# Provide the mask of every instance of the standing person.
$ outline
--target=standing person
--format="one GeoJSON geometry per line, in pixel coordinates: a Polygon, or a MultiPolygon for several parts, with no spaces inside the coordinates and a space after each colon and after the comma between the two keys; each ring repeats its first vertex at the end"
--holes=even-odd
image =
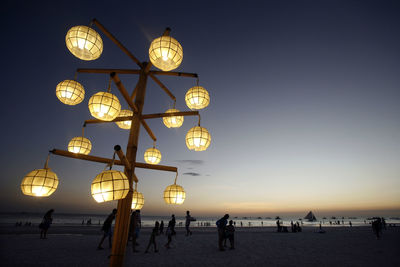
{"type": "Polygon", "coordinates": [[[175,227],[176,223],[175,216],[176,215],[172,214],[171,225],[171,235],[176,235],[175,227]]]}
{"type": "Polygon", "coordinates": [[[138,245],[137,240],[137,232],[136,230],[138,226],[138,217],[137,212],[136,210],[132,212],[130,220],[129,238],[132,240],[132,246],[133,252],[138,252],[138,250],[136,250],[136,246],[138,245]]]}
{"type": "Polygon", "coordinates": [[[228,226],[226,226],[226,235],[224,243],[224,247],[226,247],[226,239],[229,239],[230,243],[230,248],[231,250],[234,249],[234,236],[235,228],[231,219],[228,226]]]}
{"type": "Polygon", "coordinates": [[[281,227],[279,219],[276,221],[277,228],[277,232],[281,232],[282,228],[281,230],[282,227],[281,227]]]}
{"type": "Polygon", "coordinates": [[[168,224],[166,232],[167,238],[168,240],[166,244],[165,245],[165,246],[168,250],[170,248],[170,244],[172,240],[172,235],[173,223],[172,218],[168,223],[168,224]]]}
{"type": "Polygon", "coordinates": [[[53,217],[52,219],[52,215],[54,211],[54,209],[50,209],[50,210],[46,212],[43,218],[41,223],[40,223],[39,227],[41,230],[40,235],[40,239],[47,239],[47,232],[49,228],[52,223],[53,217]]]}
{"type": "Polygon", "coordinates": [[[225,230],[227,223],[227,219],[229,218],[229,214],[225,214],[223,217],[216,222],[217,227],[218,231],[218,240],[219,250],[224,252],[223,243],[225,236],[225,230]]]}
{"type": "Polygon", "coordinates": [[[148,251],[151,245],[153,244],[154,246],[154,252],[158,252],[157,248],[156,239],[155,241],[157,234],[158,236],[159,227],[159,223],[157,220],[155,223],[155,226],[152,231],[148,245],[145,251],[145,253],[148,253],[148,251]]]}
{"type": "Polygon", "coordinates": [[[160,235],[161,234],[165,233],[163,232],[164,228],[164,224],[163,219],[160,224],[159,231],[160,235]]]}
{"type": "Polygon", "coordinates": [[[380,239],[382,225],[381,224],[381,220],[382,219],[378,218],[376,220],[372,222],[372,228],[374,233],[377,237],[377,239],[380,239]]]}
{"type": "Polygon", "coordinates": [[[111,249],[112,243],[112,223],[115,218],[117,211],[117,209],[113,209],[112,213],[108,216],[106,220],[105,220],[101,229],[103,232],[103,236],[97,248],[99,250],[104,249],[102,246],[102,244],[106,237],[108,236],[109,240],[109,246],[111,249]]]}
{"type": "Polygon", "coordinates": [[[195,221],[196,219],[192,217],[191,218],[190,211],[186,211],[186,219],[185,224],[186,232],[186,236],[192,235],[192,233],[189,228],[191,221],[195,221]]]}

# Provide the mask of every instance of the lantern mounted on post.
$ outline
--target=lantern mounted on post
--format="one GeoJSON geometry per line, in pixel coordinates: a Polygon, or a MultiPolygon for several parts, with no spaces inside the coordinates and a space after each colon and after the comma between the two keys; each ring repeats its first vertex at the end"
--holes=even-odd
{"type": "Polygon", "coordinates": [[[137,183],[135,183],[135,187],[132,198],[132,202],[131,209],[134,210],[141,210],[144,205],[144,198],[143,194],[137,191],[137,183]]]}
{"type": "Polygon", "coordinates": [[[203,109],[209,105],[210,101],[210,97],[208,91],[203,87],[198,85],[198,79],[197,81],[197,85],[193,87],[188,90],[185,96],[185,100],[188,107],[193,110],[198,110],[203,109]]]}
{"type": "Polygon", "coordinates": [[[67,33],[65,39],[66,45],[69,51],[76,57],[82,60],[88,61],[93,60],[99,58],[103,50],[103,42],[99,34],[94,30],[90,27],[84,26],[75,26],[70,29],[67,33]]]}
{"type": "Polygon", "coordinates": [[[85,124],[82,128],[82,136],[80,137],[76,137],[72,138],[70,142],[68,144],[68,151],[74,153],[87,155],[91,152],[92,146],[91,141],[88,139],[84,137],[84,132],[85,124]]]}
{"type": "Polygon", "coordinates": [[[153,147],[146,150],[144,154],[144,159],[146,162],[147,163],[152,164],[156,164],[160,163],[162,156],[161,157],[161,152],[156,148],[155,147],[155,143],[154,141],[153,147]]]}
{"type": "Polygon", "coordinates": [[[175,204],[179,205],[183,204],[184,201],[186,197],[186,194],[182,186],[176,184],[177,176],[178,178],[178,173],[176,173],[176,178],[175,176],[174,184],[167,186],[165,190],[164,191],[164,200],[166,204],[175,204]]]}
{"type": "Polygon", "coordinates": [[[211,142],[211,136],[207,129],[203,127],[200,126],[200,115],[198,124],[199,125],[192,128],[187,132],[186,137],[186,143],[187,147],[191,150],[198,151],[202,151],[206,150],[209,146],[211,142]]]}
{"type": "Polygon", "coordinates": [[[59,83],[56,87],[56,95],[59,100],[63,103],[67,105],[76,105],[80,103],[84,100],[85,92],[84,88],[80,83],[76,81],[76,76],[74,80],[65,80],[59,83]]]}
{"type": "Polygon", "coordinates": [[[156,67],[164,71],[170,71],[175,69],[179,67],[183,59],[183,51],[182,47],[178,41],[172,37],[168,36],[161,36],[161,37],[154,39],[151,44],[149,50],[149,55],[151,63],[156,67]]]}
{"type": "MultiPolygon", "coordinates": [[[[163,117],[163,122],[166,127],[171,128],[177,128],[181,127],[184,121],[184,116],[169,116],[167,117],[163,117]]],[[[180,111],[177,109],[175,109],[175,101],[174,103],[174,107],[171,109],[166,110],[165,113],[175,113],[180,111]]]]}
{"type": "MultiPolygon", "coordinates": [[[[115,122],[119,128],[124,129],[130,129],[131,127],[131,120],[126,120],[128,121],[121,121],[115,122]]],[[[133,112],[130,110],[121,110],[118,116],[120,117],[124,117],[133,116],[133,112]]]]}
{"type": "Polygon", "coordinates": [[[93,95],[89,100],[88,107],[90,112],[92,116],[100,120],[107,121],[111,121],[118,117],[121,109],[121,105],[118,99],[114,94],[110,93],[111,89],[111,80],[110,78],[107,92],[99,92],[93,95]]]}

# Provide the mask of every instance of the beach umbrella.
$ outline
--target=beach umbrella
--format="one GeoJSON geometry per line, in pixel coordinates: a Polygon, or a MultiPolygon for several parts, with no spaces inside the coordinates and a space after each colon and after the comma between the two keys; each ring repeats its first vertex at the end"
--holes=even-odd
{"type": "Polygon", "coordinates": [[[188,107],[193,110],[194,109],[199,110],[204,108],[208,106],[210,102],[210,97],[208,92],[204,87],[198,86],[194,86],[188,90],[185,96],[185,101],[188,107]]]}
{"type": "Polygon", "coordinates": [[[148,148],[145,152],[144,155],[144,159],[146,162],[147,163],[155,165],[157,164],[161,161],[162,155],[161,157],[161,152],[157,149],[155,147],[155,143],[154,146],[152,148],[148,148]]]}
{"type": "Polygon", "coordinates": [[[186,194],[182,186],[176,184],[177,176],[177,174],[175,179],[174,184],[167,186],[167,187],[164,191],[164,201],[168,204],[176,204],[178,205],[183,204],[184,201],[186,197],[186,194]]]}
{"type": "Polygon", "coordinates": [[[66,45],[69,51],[76,57],[82,60],[90,61],[99,58],[103,50],[103,42],[100,36],[96,31],[89,27],[85,26],[75,26],[70,29],[67,33],[65,39],[66,45]]]}
{"type": "MultiPolygon", "coordinates": [[[[121,121],[115,122],[119,128],[124,129],[130,129],[131,127],[131,120],[127,120],[125,121],[121,121]]],[[[121,110],[118,116],[119,117],[126,117],[133,116],[133,112],[130,110],[121,110]]]]}
{"type": "Polygon", "coordinates": [[[151,44],[149,50],[149,57],[152,64],[156,67],[164,71],[169,71],[178,68],[182,61],[183,57],[183,51],[182,47],[177,40],[172,37],[168,36],[161,36],[161,37],[154,39],[151,44]]]}
{"type": "MultiPolygon", "coordinates": [[[[181,127],[184,121],[184,117],[182,116],[172,116],[168,117],[163,117],[163,122],[166,127],[171,128],[177,128],[181,127]]],[[[173,109],[169,109],[164,112],[166,113],[170,113],[179,112],[179,110],[174,108],[173,109]]]]}
{"type": "Polygon", "coordinates": [[[59,100],[63,103],[67,105],[76,105],[80,103],[84,100],[85,92],[84,88],[81,84],[74,80],[65,80],[61,82],[56,86],[56,95],[59,100]]]}

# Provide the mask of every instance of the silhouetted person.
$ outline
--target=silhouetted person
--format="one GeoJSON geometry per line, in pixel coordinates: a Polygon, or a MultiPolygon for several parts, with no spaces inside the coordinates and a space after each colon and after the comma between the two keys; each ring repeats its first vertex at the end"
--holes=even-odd
{"type": "Polygon", "coordinates": [[[138,233],[137,228],[140,227],[139,220],[139,214],[136,210],[131,213],[130,223],[129,234],[129,239],[133,240],[132,241],[132,248],[133,252],[138,252],[138,250],[136,250],[136,246],[138,245],[137,241],[138,233]]]}
{"type": "Polygon", "coordinates": [[[166,229],[167,240],[168,240],[166,244],[165,243],[165,247],[169,249],[170,248],[170,244],[172,240],[172,235],[173,223],[172,219],[168,222],[167,231],[166,229]]]}
{"type": "Polygon", "coordinates": [[[107,236],[109,240],[109,246],[111,249],[112,243],[112,223],[115,218],[117,211],[117,209],[113,209],[112,213],[106,218],[101,229],[103,232],[103,236],[97,248],[99,250],[103,249],[102,244],[107,236]]]}
{"type": "MultiPolygon", "coordinates": [[[[47,232],[49,228],[52,223],[53,217],[52,219],[52,215],[54,211],[54,209],[50,209],[50,210],[46,212],[43,218],[41,223],[40,223],[39,227],[41,230],[40,235],[40,239],[47,239],[47,232]]],[[[21,224],[19,225],[22,225],[22,221],[21,224]]]]}
{"type": "Polygon", "coordinates": [[[185,224],[186,232],[186,236],[192,235],[192,233],[189,228],[190,226],[191,221],[195,221],[196,219],[192,217],[191,218],[190,211],[186,211],[186,217],[185,224]]]}
{"type": "Polygon", "coordinates": [[[302,231],[302,227],[301,229],[300,225],[298,221],[296,222],[297,228],[297,232],[301,232],[302,231]]]}
{"type": "Polygon", "coordinates": [[[176,223],[175,216],[176,215],[172,214],[171,223],[171,235],[176,235],[175,227],[176,223]]]}
{"type": "Polygon", "coordinates": [[[163,219],[160,224],[159,231],[160,235],[161,234],[165,233],[163,232],[164,230],[164,224],[163,219]]]}
{"type": "Polygon", "coordinates": [[[372,222],[372,228],[374,233],[377,237],[377,239],[380,239],[382,226],[381,220],[382,219],[378,218],[372,222]]]}
{"type": "Polygon", "coordinates": [[[349,223],[350,227],[352,227],[352,222],[350,220],[349,223]]]}
{"type": "Polygon", "coordinates": [[[220,251],[224,251],[223,245],[223,241],[225,237],[225,230],[227,223],[227,219],[229,218],[229,214],[225,214],[223,217],[216,222],[217,227],[218,231],[218,241],[219,249],[220,251]]]}
{"type": "Polygon", "coordinates": [[[291,231],[294,232],[295,232],[294,229],[294,225],[292,220],[291,223],[291,231]]]}
{"type": "Polygon", "coordinates": [[[153,244],[154,246],[154,252],[158,252],[157,248],[156,239],[157,234],[158,236],[159,227],[159,223],[157,220],[155,223],[155,226],[152,231],[148,245],[145,251],[145,253],[148,253],[148,251],[151,245],[153,244]]]}
{"type": "Polygon", "coordinates": [[[234,249],[234,234],[235,230],[232,219],[231,221],[230,219],[228,227],[227,225],[226,227],[225,234],[224,247],[226,247],[226,240],[229,239],[230,243],[230,249],[234,249]]]}
{"type": "Polygon", "coordinates": [[[277,228],[277,232],[281,232],[282,230],[282,226],[280,224],[279,218],[276,222],[277,228]]]}
{"type": "Polygon", "coordinates": [[[384,218],[382,216],[381,221],[382,225],[384,230],[386,230],[386,222],[384,218]]]}

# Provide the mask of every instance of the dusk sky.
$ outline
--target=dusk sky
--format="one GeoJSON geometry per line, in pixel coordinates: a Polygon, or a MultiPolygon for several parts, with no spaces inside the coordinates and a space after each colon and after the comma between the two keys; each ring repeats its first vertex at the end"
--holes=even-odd
{"type": "MultiPolygon", "coordinates": [[[[285,213],[305,213],[312,209],[315,213],[338,214],[383,210],[388,214],[400,215],[400,1],[341,1],[41,1],[8,1],[1,7],[2,41],[2,103],[1,160],[3,164],[0,185],[0,207],[2,211],[44,211],[52,207],[59,212],[90,213],[108,213],[117,202],[97,204],[90,194],[90,182],[105,168],[103,164],[50,155],[49,167],[58,175],[61,184],[51,197],[39,199],[23,195],[20,189],[21,180],[30,171],[43,167],[48,151],[54,148],[66,150],[69,139],[80,135],[84,120],[92,118],[86,105],[91,95],[107,89],[109,74],[78,74],[78,80],[86,89],[85,101],[76,106],[63,105],[55,96],[55,87],[61,80],[73,79],[76,68],[139,68],[125,54],[96,27],[103,40],[104,50],[99,60],[85,62],[78,59],[69,52],[65,44],[65,35],[70,27],[88,24],[95,17],[141,61],[149,61],[148,50],[151,41],[161,35],[166,27],[172,28],[171,35],[181,43],[184,55],[182,64],[176,71],[199,73],[200,84],[210,92],[211,102],[206,109],[200,110],[202,126],[207,128],[212,136],[211,146],[204,152],[189,151],[185,144],[185,136],[188,130],[197,124],[197,117],[186,117],[183,126],[177,129],[167,129],[159,118],[147,121],[158,139],[157,147],[162,153],[162,165],[176,166],[179,170],[178,184],[183,186],[188,196],[182,206],[169,206],[163,202],[162,194],[166,186],[174,182],[175,173],[136,169],[139,180],[138,190],[144,194],[145,204],[141,213],[148,215],[183,214],[186,209],[197,215],[235,214],[264,216],[285,213]]],[[[120,144],[125,152],[129,131],[110,124],[87,125],[85,135],[93,144],[91,155],[112,158],[114,144],[120,144]]],[[[173,101],[149,78],[143,114],[160,113],[172,107],[173,101]]],[[[184,97],[187,90],[197,83],[194,78],[158,76],[176,97],[178,110],[187,111],[184,97]]],[[[154,144],[142,127],[140,134],[137,161],[143,162],[143,152],[154,144]]],[[[139,77],[135,75],[119,75],[122,81],[131,93],[139,77]]],[[[129,108],[113,84],[111,91],[121,99],[123,109],[129,108]]]]}

